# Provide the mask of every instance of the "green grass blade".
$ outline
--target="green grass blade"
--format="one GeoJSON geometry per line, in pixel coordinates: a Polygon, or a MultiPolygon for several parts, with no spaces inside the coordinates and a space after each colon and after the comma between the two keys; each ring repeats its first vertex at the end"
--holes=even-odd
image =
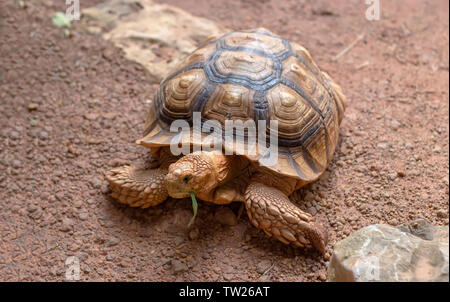
{"type": "Polygon", "coordinates": [[[192,201],[192,205],[194,214],[190,221],[189,220],[188,227],[190,227],[193,223],[197,214],[198,205],[197,201],[193,192],[190,192],[191,197],[192,201]]]}

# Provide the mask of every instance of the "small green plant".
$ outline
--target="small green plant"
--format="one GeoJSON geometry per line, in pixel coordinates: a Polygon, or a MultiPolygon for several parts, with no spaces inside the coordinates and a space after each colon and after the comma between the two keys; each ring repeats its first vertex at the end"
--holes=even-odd
{"type": "Polygon", "coordinates": [[[53,15],[52,19],[52,23],[59,28],[64,27],[70,28],[71,24],[71,22],[69,18],[67,17],[65,13],[61,12],[57,12],[53,15]]]}
{"type": "Polygon", "coordinates": [[[188,227],[190,227],[192,225],[194,221],[197,214],[198,204],[196,200],[196,198],[194,192],[190,192],[191,197],[192,201],[192,205],[194,214],[190,221],[189,220],[188,227]]]}

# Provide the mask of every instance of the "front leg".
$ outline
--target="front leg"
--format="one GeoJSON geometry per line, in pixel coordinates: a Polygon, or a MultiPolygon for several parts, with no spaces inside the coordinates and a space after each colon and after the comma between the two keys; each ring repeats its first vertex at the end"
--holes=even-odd
{"type": "Polygon", "coordinates": [[[157,205],[164,201],[168,197],[168,193],[164,183],[164,179],[167,173],[167,169],[162,168],[152,169],[143,169],[129,166],[119,167],[108,172],[105,176],[110,185],[112,192],[111,196],[120,202],[135,207],[147,208],[148,207],[157,205]]]}
{"type": "Polygon", "coordinates": [[[263,230],[269,236],[273,236],[285,244],[292,244],[296,246],[309,248],[314,247],[324,254],[328,236],[325,228],[319,224],[315,222],[313,217],[309,213],[305,213],[290,201],[286,194],[277,189],[253,180],[250,183],[245,192],[245,204],[249,218],[254,226],[263,230]]]}

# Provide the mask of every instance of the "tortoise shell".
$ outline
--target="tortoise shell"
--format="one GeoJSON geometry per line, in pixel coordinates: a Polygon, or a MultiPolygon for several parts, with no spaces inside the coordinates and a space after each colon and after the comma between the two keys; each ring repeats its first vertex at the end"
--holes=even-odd
{"type": "MultiPolygon", "coordinates": [[[[170,132],[170,126],[173,121],[179,119],[186,120],[192,127],[193,121],[193,112],[200,112],[202,123],[207,120],[217,120],[224,126],[225,120],[255,121],[262,120],[278,120],[278,162],[273,166],[266,166],[271,170],[283,175],[306,181],[316,180],[326,168],[332,158],[338,139],[338,128],[343,116],[346,99],[338,85],[326,73],[321,72],[306,49],[272,33],[265,29],[261,29],[232,32],[219,37],[211,37],[185,59],[174,72],[170,73],[161,83],[148,114],[143,138],[136,143],[152,148],[169,145],[173,137],[179,133],[170,132]]],[[[181,133],[191,145],[202,144],[193,139],[192,130],[188,133],[181,133]]],[[[260,160],[263,155],[258,151],[256,156],[246,156],[251,160],[265,166],[260,160]]],[[[233,150],[233,146],[223,144],[225,149],[233,150]]],[[[265,133],[270,133],[268,122],[265,133]]]]}

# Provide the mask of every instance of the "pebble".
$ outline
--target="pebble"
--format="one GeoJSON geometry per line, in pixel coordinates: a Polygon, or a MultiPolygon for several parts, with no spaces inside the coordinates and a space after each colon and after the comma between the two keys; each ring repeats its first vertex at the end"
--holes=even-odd
{"type": "Polygon", "coordinates": [[[15,169],[18,169],[22,167],[22,163],[21,161],[17,159],[13,159],[11,162],[11,166],[15,169]]]}
{"type": "Polygon", "coordinates": [[[88,219],[89,216],[88,213],[84,212],[81,212],[79,215],[79,219],[84,221],[88,219]]]}
{"type": "Polygon", "coordinates": [[[49,135],[48,132],[44,131],[42,131],[38,133],[38,138],[42,140],[44,140],[48,139],[49,135]]]}
{"type": "Polygon", "coordinates": [[[325,273],[320,273],[319,276],[318,275],[320,281],[326,281],[327,279],[327,277],[325,273]]]}
{"type": "Polygon", "coordinates": [[[172,259],[170,263],[171,263],[171,269],[173,274],[176,274],[184,272],[188,270],[188,266],[184,263],[176,259],[172,259]]]}
{"type": "Polygon", "coordinates": [[[404,171],[400,170],[398,172],[397,170],[397,175],[400,177],[405,177],[406,175],[406,173],[404,171]]]}
{"type": "Polygon", "coordinates": [[[256,270],[259,274],[263,274],[272,264],[270,260],[261,260],[257,265],[256,270]]]}
{"type": "Polygon", "coordinates": [[[229,226],[233,226],[237,224],[237,218],[233,211],[228,207],[220,207],[215,213],[215,220],[221,224],[229,226]]]}
{"type": "Polygon", "coordinates": [[[38,104],[34,103],[30,103],[28,106],[28,110],[31,111],[37,110],[38,108],[38,104]]]}
{"type": "Polygon", "coordinates": [[[199,229],[196,227],[195,227],[191,230],[190,231],[188,235],[190,240],[194,240],[198,238],[199,236],[199,229]]]}
{"type": "Polygon", "coordinates": [[[30,204],[32,205],[29,205],[27,209],[29,213],[31,213],[35,212],[38,208],[36,205],[30,204]]]}
{"type": "Polygon", "coordinates": [[[66,218],[65,217],[62,221],[62,224],[60,228],[60,231],[67,232],[71,231],[72,229],[73,223],[70,219],[66,218]]]}
{"type": "Polygon", "coordinates": [[[113,237],[109,239],[108,239],[106,243],[107,246],[109,247],[118,245],[120,243],[120,239],[117,238],[117,237],[113,237]]]}
{"type": "Polygon", "coordinates": [[[83,116],[88,120],[93,120],[98,119],[96,118],[100,115],[96,113],[88,113],[83,116]]]}
{"type": "Polygon", "coordinates": [[[16,131],[11,131],[9,134],[9,138],[13,140],[16,140],[20,138],[20,134],[16,131]]]}
{"type": "Polygon", "coordinates": [[[307,209],[307,212],[314,216],[315,214],[316,216],[317,210],[315,207],[311,207],[307,209]]]}
{"type": "Polygon", "coordinates": [[[62,191],[60,191],[55,194],[56,199],[60,200],[58,201],[63,201],[65,196],[65,193],[62,191]]]}
{"type": "Polygon", "coordinates": [[[92,177],[89,181],[89,182],[93,187],[97,189],[101,187],[102,183],[102,182],[99,178],[95,177],[92,177]]]}
{"type": "Polygon", "coordinates": [[[446,211],[442,210],[441,210],[437,212],[437,217],[441,218],[445,218],[449,215],[448,214],[446,211]]]}
{"type": "Polygon", "coordinates": [[[106,256],[106,260],[111,261],[113,261],[115,258],[116,257],[114,253],[108,253],[106,256]]]}
{"type": "Polygon", "coordinates": [[[387,148],[387,144],[385,143],[381,143],[377,144],[377,147],[384,150],[385,149],[387,148]]]}
{"type": "Polygon", "coordinates": [[[393,130],[397,130],[401,125],[401,123],[396,120],[392,120],[391,122],[391,126],[393,130]]]}

